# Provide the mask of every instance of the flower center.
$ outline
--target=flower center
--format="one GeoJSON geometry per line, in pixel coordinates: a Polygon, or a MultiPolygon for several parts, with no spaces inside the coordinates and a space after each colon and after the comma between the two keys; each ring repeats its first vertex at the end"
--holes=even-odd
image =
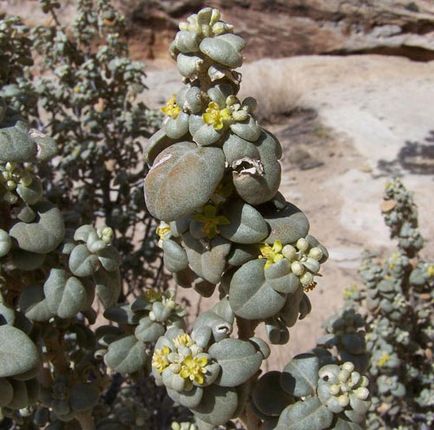
{"type": "Polygon", "coordinates": [[[179,105],[177,105],[176,101],[176,97],[174,94],[167,102],[165,106],[161,108],[161,111],[166,115],[172,118],[172,119],[176,119],[179,115],[181,113],[181,109],[179,105]]]}
{"type": "Polygon", "coordinates": [[[216,130],[221,130],[232,122],[233,118],[232,117],[232,113],[230,109],[226,107],[227,108],[220,109],[219,105],[215,102],[210,102],[205,112],[202,116],[205,123],[212,126],[216,130]]]}

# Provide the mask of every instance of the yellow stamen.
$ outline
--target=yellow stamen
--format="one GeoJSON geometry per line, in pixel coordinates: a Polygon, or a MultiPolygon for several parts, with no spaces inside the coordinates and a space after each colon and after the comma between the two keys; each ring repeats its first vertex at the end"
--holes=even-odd
{"type": "Polygon", "coordinates": [[[285,258],[281,252],[283,248],[282,241],[276,240],[272,246],[265,244],[261,245],[259,249],[260,249],[261,254],[258,258],[266,258],[265,269],[268,269],[272,265],[285,258]]]}
{"type": "Polygon", "coordinates": [[[169,366],[168,353],[169,355],[170,351],[169,347],[165,346],[163,348],[155,350],[153,355],[152,362],[152,366],[160,373],[162,373],[165,368],[169,366]]]}
{"type": "Polygon", "coordinates": [[[183,360],[181,368],[179,374],[182,378],[187,379],[200,385],[204,383],[205,379],[204,376],[206,372],[205,368],[208,363],[207,357],[193,357],[190,355],[183,360]]]}
{"type": "Polygon", "coordinates": [[[390,360],[391,358],[389,354],[385,352],[381,355],[381,356],[377,361],[377,365],[380,367],[382,367],[387,364],[390,360]]]}
{"type": "Polygon", "coordinates": [[[217,215],[217,208],[212,205],[205,205],[202,210],[202,212],[193,216],[193,219],[203,224],[202,229],[205,234],[207,238],[212,239],[220,232],[219,227],[221,225],[227,225],[231,223],[225,216],[217,215]]]}
{"type": "Polygon", "coordinates": [[[230,109],[226,108],[220,109],[219,105],[215,102],[210,102],[207,107],[206,111],[202,116],[205,123],[209,125],[212,125],[215,130],[221,130],[228,125],[229,125],[232,120],[232,113],[230,109]]]}
{"type": "Polygon", "coordinates": [[[161,108],[161,111],[166,115],[172,118],[172,119],[176,119],[182,111],[180,106],[177,105],[176,101],[176,97],[174,94],[167,102],[165,106],[161,108]]]}

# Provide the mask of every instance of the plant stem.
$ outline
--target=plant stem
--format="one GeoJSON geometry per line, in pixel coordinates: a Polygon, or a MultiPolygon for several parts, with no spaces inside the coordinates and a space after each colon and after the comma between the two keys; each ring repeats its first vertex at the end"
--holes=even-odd
{"type": "Polygon", "coordinates": [[[84,411],[86,412],[79,413],[75,415],[76,420],[78,421],[80,425],[82,430],[95,430],[95,425],[93,417],[91,411],[84,411]]]}

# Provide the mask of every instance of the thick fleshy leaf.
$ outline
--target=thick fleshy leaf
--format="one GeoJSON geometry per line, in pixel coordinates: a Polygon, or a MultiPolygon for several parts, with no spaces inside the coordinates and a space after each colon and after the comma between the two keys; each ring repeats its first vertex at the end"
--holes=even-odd
{"type": "Polygon", "coordinates": [[[230,166],[237,160],[244,158],[256,159],[260,159],[259,151],[256,144],[241,138],[235,134],[230,134],[223,144],[223,150],[227,161],[230,166]]]}
{"type": "Polygon", "coordinates": [[[121,262],[121,257],[118,251],[115,247],[111,246],[106,246],[97,252],[98,259],[100,262],[103,268],[109,272],[117,271],[121,262]]]}
{"type": "Polygon", "coordinates": [[[83,244],[78,244],[72,251],[69,258],[69,268],[74,275],[80,277],[84,277],[93,275],[97,271],[100,266],[100,262],[96,254],[91,254],[87,247],[83,244]]]}
{"type": "Polygon", "coordinates": [[[12,376],[26,372],[37,366],[39,361],[39,355],[36,346],[26,334],[20,330],[12,326],[6,325],[2,325],[0,328],[0,378],[12,376]]]}
{"type": "Polygon", "coordinates": [[[163,241],[163,246],[164,255],[163,253],[164,263],[165,267],[171,272],[178,272],[184,269],[188,266],[188,260],[186,252],[183,247],[173,240],[168,239],[163,241]]]}
{"type": "Polygon", "coordinates": [[[282,372],[280,382],[283,389],[288,393],[296,397],[301,397],[315,394],[318,380],[319,360],[317,356],[310,353],[296,355],[285,367],[282,372]]]}
{"type": "Polygon", "coordinates": [[[242,122],[236,122],[230,126],[231,131],[237,135],[241,138],[251,142],[256,142],[259,138],[261,134],[261,129],[257,122],[254,118],[250,117],[248,119],[242,122]]]}
{"type": "Polygon", "coordinates": [[[256,259],[248,262],[239,268],[234,274],[230,283],[229,300],[232,308],[237,316],[248,319],[264,319],[272,317],[281,310],[285,303],[286,299],[286,295],[275,291],[266,280],[264,272],[265,261],[262,259],[256,259]]]}
{"type": "Polygon", "coordinates": [[[63,241],[65,230],[63,219],[60,210],[48,202],[40,202],[32,208],[38,213],[38,221],[31,223],[26,223],[20,222],[14,225],[10,231],[10,236],[17,240],[19,247],[24,250],[40,254],[46,254],[54,250],[63,241]]]}
{"type": "Polygon", "coordinates": [[[19,301],[19,305],[20,309],[24,312],[26,317],[30,320],[35,321],[48,321],[55,314],[50,311],[47,300],[45,298],[44,292],[42,288],[38,285],[32,285],[23,289],[21,293],[19,301]]]}
{"type": "Polygon", "coordinates": [[[328,428],[332,422],[333,418],[333,413],[328,410],[317,398],[313,397],[303,401],[299,401],[287,407],[280,416],[276,430],[322,430],[328,428]]]}
{"type": "Polygon", "coordinates": [[[285,407],[286,407],[292,402],[293,398],[280,387],[280,377],[281,373],[277,371],[273,371],[265,374],[257,381],[252,392],[252,399],[256,408],[264,415],[274,417],[278,417],[285,407]]]}
{"type": "Polygon", "coordinates": [[[51,269],[50,274],[44,285],[44,292],[50,311],[56,314],[61,318],[72,318],[79,312],[85,309],[88,301],[86,290],[81,281],[74,277],[69,277],[67,273],[61,269],[51,269]]]}
{"type": "Polygon", "coordinates": [[[363,428],[359,425],[355,423],[349,421],[343,420],[345,419],[338,418],[335,425],[334,424],[333,430],[362,430],[363,428]]]}
{"type": "Polygon", "coordinates": [[[226,338],[214,344],[209,348],[208,353],[217,361],[221,368],[221,372],[216,382],[218,385],[228,387],[235,387],[244,383],[257,372],[260,367],[263,358],[261,353],[256,350],[252,343],[244,341],[238,339],[226,338]]]}
{"type": "Polygon", "coordinates": [[[99,299],[105,308],[107,308],[116,304],[120,294],[122,285],[120,273],[119,269],[111,272],[107,272],[106,270],[101,268],[95,273],[93,277],[96,285],[96,293],[99,299]]]}
{"type": "Polygon", "coordinates": [[[258,160],[248,161],[250,160],[240,160],[241,163],[237,169],[233,171],[233,180],[234,186],[238,194],[248,203],[254,205],[262,204],[273,198],[279,188],[281,177],[281,168],[280,163],[276,160],[260,159],[262,167],[261,171],[257,166],[258,160]],[[251,173],[252,169],[256,170],[256,173],[251,173]]]}
{"type": "Polygon", "coordinates": [[[241,66],[242,62],[242,56],[239,48],[240,44],[233,43],[233,40],[227,40],[222,36],[218,36],[213,38],[206,38],[202,40],[199,47],[201,52],[208,56],[213,60],[223,65],[227,66],[231,68],[236,68],[241,66]]]}
{"type": "Polygon", "coordinates": [[[213,284],[219,283],[222,274],[225,268],[226,262],[226,256],[229,254],[231,245],[227,240],[217,237],[211,240],[208,248],[200,241],[193,238],[190,233],[187,233],[182,236],[190,266],[195,273],[202,278],[213,284]]]}
{"type": "Polygon", "coordinates": [[[189,128],[189,115],[182,111],[176,118],[176,119],[168,117],[163,124],[163,128],[166,134],[170,139],[177,140],[181,138],[188,132],[189,128]]]}
{"type": "Polygon", "coordinates": [[[140,316],[134,312],[129,304],[122,304],[124,305],[119,304],[106,309],[104,313],[104,317],[119,324],[138,324],[140,316]]]}
{"type": "Polygon", "coordinates": [[[309,230],[309,222],[307,218],[301,210],[291,203],[287,202],[284,208],[277,210],[274,204],[270,202],[270,203],[262,206],[258,208],[265,220],[270,225],[270,235],[265,239],[266,243],[273,244],[275,240],[279,240],[284,244],[295,243],[298,239],[306,237],[309,230]]]}
{"type": "Polygon", "coordinates": [[[198,51],[199,47],[199,38],[197,34],[189,31],[178,31],[175,37],[174,43],[177,49],[184,54],[191,53],[198,51]]]}
{"type": "Polygon", "coordinates": [[[159,154],[161,152],[165,149],[173,144],[174,140],[169,138],[162,128],[155,133],[151,136],[145,145],[144,150],[144,159],[146,163],[152,165],[155,159],[159,154]]]}
{"type": "Polygon", "coordinates": [[[180,392],[168,388],[167,391],[168,395],[172,398],[172,400],[180,404],[185,407],[189,408],[193,408],[198,406],[202,400],[203,394],[203,388],[194,386],[190,391],[186,391],[180,392]]]}
{"type": "Polygon", "coordinates": [[[195,55],[187,55],[181,53],[177,55],[177,67],[182,76],[189,78],[192,80],[196,78],[200,68],[203,63],[203,59],[195,55]]]}
{"type": "Polygon", "coordinates": [[[264,240],[269,232],[269,228],[262,216],[254,207],[245,203],[241,200],[234,201],[230,201],[223,211],[223,215],[226,216],[230,223],[229,224],[220,226],[220,234],[227,239],[235,243],[248,244],[258,243],[264,240]]]}
{"type": "Polygon", "coordinates": [[[37,148],[35,143],[34,143],[25,127],[16,125],[14,126],[0,129],[0,161],[5,162],[23,162],[31,160],[36,157],[37,148]]]}
{"type": "Polygon", "coordinates": [[[240,266],[251,260],[258,258],[258,247],[256,244],[248,245],[236,245],[234,244],[231,249],[230,253],[227,260],[228,264],[235,266],[240,266]]]}
{"type": "Polygon", "coordinates": [[[194,142],[201,146],[208,146],[216,144],[223,136],[223,132],[215,130],[213,126],[203,123],[192,135],[194,142]]]}
{"type": "Polygon", "coordinates": [[[223,177],[225,166],[224,153],[220,148],[200,147],[191,142],[181,142],[171,146],[160,153],[145,179],[145,197],[148,210],[154,216],[165,221],[172,221],[190,214],[207,203],[210,197],[223,177]]]}
{"type": "Polygon", "coordinates": [[[201,420],[213,425],[216,426],[225,424],[233,415],[237,409],[239,398],[236,388],[222,387],[214,384],[204,390],[202,401],[196,408],[191,408],[195,416],[201,420]]]}
{"type": "Polygon", "coordinates": [[[164,335],[165,329],[161,323],[155,322],[146,317],[141,319],[139,324],[136,328],[134,334],[137,339],[143,342],[155,342],[159,337],[164,335]]]}
{"type": "Polygon", "coordinates": [[[135,336],[128,336],[113,342],[109,346],[108,350],[104,358],[106,365],[118,372],[124,374],[134,373],[144,368],[146,359],[145,346],[143,342],[137,340],[135,336]]]}
{"type": "Polygon", "coordinates": [[[23,201],[29,205],[33,205],[40,201],[43,196],[43,190],[41,182],[38,178],[34,178],[32,182],[29,186],[25,186],[21,184],[18,184],[16,191],[23,201]]]}
{"type": "Polygon", "coordinates": [[[4,230],[0,229],[0,258],[3,257],[8,254],[11,248],[12,243],[8,233],[4,230]]]}

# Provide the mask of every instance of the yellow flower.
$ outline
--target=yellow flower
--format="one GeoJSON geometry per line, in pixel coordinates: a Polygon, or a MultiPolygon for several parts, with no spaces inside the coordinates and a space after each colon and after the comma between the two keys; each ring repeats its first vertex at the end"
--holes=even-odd
{"type": "Polygon", "coordinates": [[[226,108],[220,109],[219,105],[215,102],[210,102],[207,107],[206,111],[202,116],[205,123],[209,125],[212,125],[215,130],[222,130],[226,126],[232,121],[232,113],[230,109],[226,108]]]}
{"type": "Polygon", "coordinates": [[[188,334],[182,334],[180,335],[179,335],[173,339],[173,342],[177,348],[182,347],[180,346],[189,347],[194,344],[191,338],[188,334]]]}
{"type": "Polygon", "coordinates": [[[377,365],[380,367],[382,367],[387,364],[390,360],[391,359],[390,355],[386,352],[385,351],[377,361],[377,365]]]}
{"type": "Polygon", "coordinates": [[[433,278],[434,276],[434,264],[432,264],[427,267],[427,273],[428,277],[433,278]]]}
{"type": "Polygon", "coordinates": [[[167,102],[165,106],[161,108],[161,111],[166,115],[172,118],[172,119],[176,119],[179,115],[181,112],[181,107],[177,105],[176,101],[176,97],[174,94],[167,102]]]}
{"type": "Polygon", "coordinates": [[[217,216],[217,208],[211,204],[203,206],[202,213],[196,214],[193,217],[194,220],[198,221],[203,224],[202,229],[208,239],[212,239],[220,232],[219,225],[227,225],[231,222],[224,216],[217,216]]]}
{"type": "Polygon", "coordinates": [[[167,224],[163,222],[162,221],[158,227],[157,226],[156,232],[160,239],[164,240],[167,235],[171,232],[170,226],[167,224]]]}
{"type": "Polygon", "coordinates": [[[188,379],[193,382],[193,381],[200,385],[204,383],[204,376],[206,372],[205,366],[206,367],[208,363],[208,359],[205,357],[193,357],[189,355],[185,357],[181,365],[181,369],[179,375],[184,379],[188,379]]]}
{"type": "Polygon", "coordinates": [[[276,240],[272,246],[268,245],[269,244],[264,244],[260,246],[260,250],[261,254],[258,258],[264,258],[267,260],[265,264],[265,269],[269,268],[272,264],[276,263],[284,258],[283,254],[281,252],[283,248],[282,241],[276,240]]]}
{"type": "Polygon", "coordinates": [[[170,351],[169,347],[165,346],[163,348],[155,350],[153,355],[152,362],[152,367],[153,367],[160,373],[162,373],[165,368],[169,366],[168,353],[169,355],[170,351]]]}
{"type": "Polygon", "coordinates": [[[147,301],[150,302],[160,301],[162,298],[162,293],[156,290],[152,289],[149,289],[144,292],[144,296],[147,301]]]}

